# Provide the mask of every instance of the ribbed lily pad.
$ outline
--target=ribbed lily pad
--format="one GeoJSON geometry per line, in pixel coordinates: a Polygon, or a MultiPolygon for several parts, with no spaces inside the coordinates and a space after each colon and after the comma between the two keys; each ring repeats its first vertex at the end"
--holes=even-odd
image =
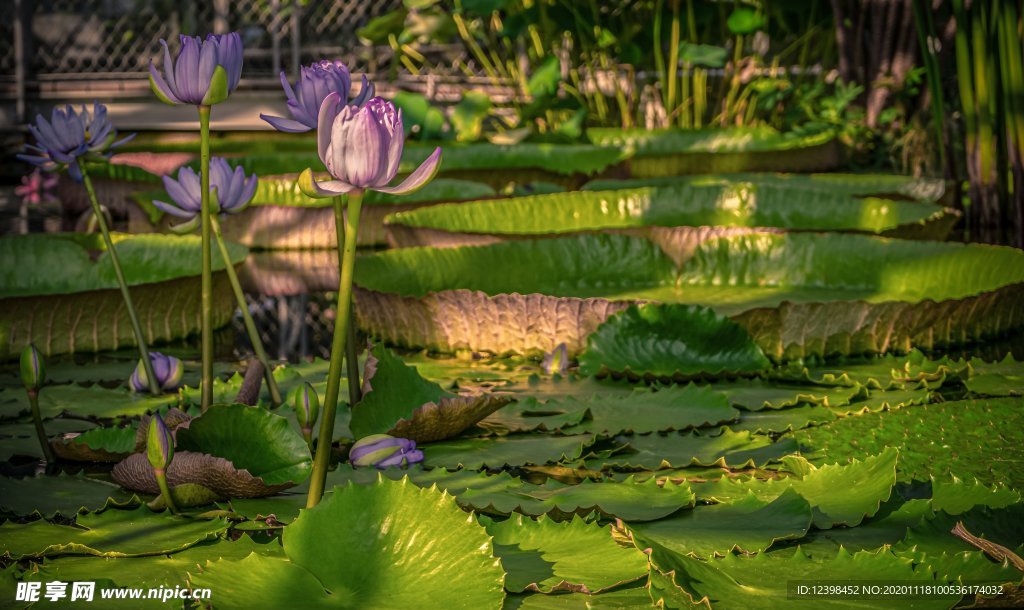
{"type": "Polygon", "coordinates": [[[302,438],[286,419],[263,409],[234,404],[230,405],[213,405],[199,417],[193,418],[188,427],[180,429],[177,434],[177,446],[180,450],[200,452],[227,459],[237,468],[246,470],[268,485],[295,484],[304,481],[309,475],[311,468],[311,456],[302,438]]]}
{"type": "Polygon", "coordinates": [[[819,192],[824,191],[846,196],[859,197],[877,196],[882,197],[896,196],[934,202],[940,200],[946,193],[946,182],[940,179],[916,178],[910,176],[894,174],[855,174],[830,172],[818,174],[748,173],[709,175],[676,176],[656,178],[632,179],[596,179],[585,184],[581,189],[593,191],[615,190],[648,187],[669,187],[681,185],[705,185],[747,183],[771,186],[782,186],[795,190],[819,192]]]}
{"type": "Polygon", "coordinates": [[[46,518],[55,518],[58,514],[68,519],[81,512],[102,511],[112,507],[123,507],[139,503],[138,496],[122,491],[118,486],[80,474],[73,475],[62,474],[57,476],[41,476],[22,478],[0,477],[0,514],[11,516],[40,516],[46,518]]]}
{"type": "MultiPolygon", "coordinates": [[[[79,417],[115,418],[125,416],[134,416],[157,410],[177,402],[178,397],[173,394],[157,396],[135,393],[126,388],[107,389],[99,385],[85,387],[74,384],[46,386],[39,393],[40,410],[44,418],[52,418],[66,412],[79,417]]],[[[29,411],[29,405],[23,388],[0,389],[0,418],[12,418],[29,411]]]]}
{"type": "Polygon", "coordinates": [[[486,531],[456,505],[453,497],[435,490],[417,488],[407,480],[395,481],[383,479],[376,485],[338,487],[314,509],[305,510],[283,533],[283,545],[287,560],[264,558],[252,555],[240,562],[223,560],[211,563],[202,573],[191,573],[190,584],[217,591],[217,608],[248,608],[280,604],[314,608],[416,607],[429,600],[431,605],[498,609],[502,605],[504,574],[486,531]],[[237,575],[249,575],[243,582],[237,575]]]}
{"type": "Polygon", "coordinates": [[[646,304],[632,307],[609,318],[588,337],[586,350],[580,356],[580,372],[585,375],[608,374],[621,374],[631,378],[685,379],[689,377],[746,374],[766,370],[771,364],[758,346],[744,329],[725,317],[704,306],[669,304],[646,304]]]}
{"type": "MultiPolygon", "coordinates": [[[[486,143],[462,144],[444,143],[441,169],[442,177],[473,177],[488,181],[487,173],[499,178],[501,173],[517,170],[540,170],[549,175],[593,174],[620,160],[622,154],[620,149],[582,144],[521,143],[514,145],[498,145],[486,143]]],[[[311,153],[283,155],[250,155],[232,160],[251,172],[261,175],[275,175],[299,172],[308,167],[323,168],[313,146],[311,153]]],[[[399,173],[411,172],[435,150],[433,146],[410,146],[405,147],[399,167],[399,173]]]]}
{"type": "Polygon", "coordinates": [[[210,520],[179,517],[163,513],[154,513],[144,505],[132,510],[113,509],[79,516],[76,521],[77,527],[55,524],[41,520],[22,525],[7,523],[0,525],[0,554],[13,559],[65,555],[96,555],[108,557],[124,557],[166,554],[187,548],[205,540],[212,540],[227,529],[228,522],[220,518],[210,520]]]}
{"type": "Polygon", "coordinates": [[[774,410],[767,409],[753,412],[743,412],[739,422],[728,424],[733,431],[748,431],[755,434],[772,434],[802,429],[814,425],[818,425],[832,421],[839,418],[833,410],[823,406],[809,404],[774,410]]]}
{"type": "MultiPolygon", "coordinates": [[[[261,249],[332,249],[337,247],[337,237],[332,199],[315,199],[302,194],[294,177],[261,177],[251,205],[223,224],[224,234],[227,239],[249,247],[261,249]]],[[[382,220],[389,214],[405,210],[411,210],[431,202],[489,198],[496,195],[492,187],[478,182],[440,178],[432,181],[419,190],[404,196],[389,195],[375,191],[367,191],[360,223],[358,242],[360,246],[383,245],[386,241],[382,220]]],[[[160,189],[133,194],[132,199],[141,207],[150,212],[150,222],[161,226],[172,225],[179,221],[167,217],[150,202],[157,200],[168,201],[168,195],[160,189]]]]}
{"type": "Polygon", "coordinates": [[[970,361],[972,372],[963,382],[969,391],[976,395],[985,396],[1024,396],[1024,362],[1015,360],[1008,354],[1002,361],[994,363],[987,363],[975,358],[970,361]]]}
{"type": "Polygon", "coordinates": [[[410,248],[364,257],[356,271],[356,310],[361,327],[391,343],[450,351],[464,348],[501,354],[511,352],[540,355],[565,342],[571,355],[580,352],[588,336],[609,316],[640,300],[705,305],[742,325],[770,359],[781,360],[824,355],[880,353],[914,347],[933,348],[982,339],[1023,326],[1024,252],[995,246],[893,240],[850,234],[793,233],[722,238],[703,243],[680,271],[654,245],[642,239],[616,235],[590,235],[449,249],[410,248]]]}
{"type": "Polygon", "coordinates": [[[518,432],[547,432],[562,431],[577,426],[589,416],[587,409],[582,403],[568,401],[564,404],[539,404],[531,399],[506,405],[477,423],[477,428],[490,434],[503,435],[518,432]]]}
{"type": "Polygon", "coordinates": [[[838,525],[855,526],[878,512],[883,502],[888,501],[896,481],[896,468],[899,451],[893,448],[888,448],[880,454],[853,461],[848,464],[830,464],[818,468],[811,466],[811,471],[802,477],[762,480],[753,479],[742,481],[725,477],[714,483],[697,487],[699,498],[724,502],[735,501],[752,493],[760,499],[765,500],[776,498],[789,489],[796,491],[809,502],[813,509],[813,524],[820,529],[827,529],[838,525]]]}
{"type": "Polygon", "coordinates": [[[415,367],[406,365],[392,352],[383,346],[374,346],[366,362],[363,384],[364,396],[352,409],[351,429],[358,438],[375,434],[386,433],[420,442],[436,441],[454,437],[509,402],[511,398],[486,394],[458,395],[445,391],[438,385],[421,377],[415,367]]]}
{"type": "Polygon", "coordinates": [[[536,412],[555,411],[577,412],[583,408],[590,417],[570,428],[573,433],[589,432],[606,434],[664,432],[724,424],[737,420],[739,411],[730,406],[728,399],[722,394],[711,389],[690,384],[686,386],[670,386],[654,392],[638,390],[626,397],[594,396],[582,401],[571,397],[539,403],[532,399],[527,399],[519,403],[536,412]]]}
{"type": "Polygon", "coordinates": [[[869,395],[865,389],[859,385],[849,386],[820,386],[804,385],[781,382],[770,382],[760,379],[717,382],[711,386],[714,390],[725,394],[733,404],[747,411],[783,409],[803,404],[820,405],[833,408],[847,405],[854,399],[865,398],[869,395]]]}
{"type": "Polygon", "coordinates": [[[862,232],[895,237],[945,239],[960,214],[923,201],[857,197],[824,189],[811,189],[759,182],[721,181],[717,183],[635,188],[603,191],[578,191],[495,200],[473,201],[397,212],[385,219],[390,243],[402,247],[480,245],[502,240],[564,235],[595,231],[624,232],[653,240],[678,263],[687,259],[701,242],[724,235],[805,230],[862,232]]]}
{"type": "Polygon", "coordinates": [[[573,591],[585,593],[598,593],[619,585],[636,580],[647,575],[648,563],[646,557],[637,549],[620,546],[613,538],[610,527],[587,522],[578,516],[567,522],[557,522],[541,517],[536,521],[520,514],[503,521],[485,523],[486,530],[493,538],[494,552],[499,557],[506,572],[505,587],[508,591],[519,592],[530,590],[547,593],[558,591],[573,591]]]}
{"type": "MultiPolygon", "coordinates": [[[[205,566],[207,562],[222,559],[238,560],[252,554],[271,557],[283,556],[282,548],[276,540],[269,543],[257,543],[246,535],[235,541],[219,540],[199,544],[174,554],[149,557],[112,558],[85,556],[74,556],[49,559],[20,574],[20,580],[48,582],[56,581],[71,582],[85,582],[109,579],[110,584],[121,587],[142,588],[144,596],[149,590],[163,586],[172,590],[177,586],[184,588],[187,584],[188,572],[205,566]]],[[[97,589],[92,605],[103,604],[103,608],[166,608],[167,604],[159,598],[136,600],[126,599],[120,600],[100,598],[101,594],[97,589]]],[[[71,608],[84,602],[69,603],[71,608]]]]}
{"type": "Polygon", "coordinates": [[[594,437],[590,435],[582,435],[559,437],[550,437],[538,435],[510,435],[505,437],[482,439],[457,439],[428,444],[422,447],[425,455],[424,465],[432,467],[479,469],[484,468],[497,469],[506,466],[541,465],[561,461],[571,461],[580,457],[584,450],[594,442],[594,437]]]}
{"type": "Polygon", "coordinates": [[[950,473],[962,478],[975,477],[986,485],[1001,483],[1013,489],[1024,489],[1024,481],[1019,464],[1024,462],[1024,428],[1013,423],[1020,420],[1021,399],[1004,398],[981,400],[956,401],[916,406],[878,413],[867,413],[854,417],[847,417],[832,423],[795,432],[793,436],[819,460],[826,455],[829,461],[842,460],[880,452],[886,447],[901,447],[898,480],[905,481],[913,479],[927,481],[933,473],[950,473]]]}
{"type": "Polygon", "coordinates": [[[653,543],[680,554],[693,554],[701,556],[725,555],[736,549],[752,553],[764,551],[777,541],[800,538],[806,534],[811,524],[811,507],[803,497],[789,489],[771,501],[759,499],[752,493],[723,504],[701,506],[659,521],[629,525],[639,548],[647,548],[653,543]]]}
{"type": "Polygon", "coordinates": [[[751,466],[762,466],[797,450],[797,444],[790,439],[773,442],[769,436],[754,435],[748,432],[734,432],[724,426],[718,433],[656,434],[619,437],[627,444],[612,456],[589,458],[587,463],[601,469],[613,468],[630,469],[654,469],[695,466],[725,466],[736,468],[751,466]]]}
{"type": "MultiPolygon", "coordinates": [[[[676,581],[695,598],[707,597],[713,608],[773,609],[803,602],[816,608],[835,609],[870,608],[891,608],[895,604],[903,605],[908,601],[905,596],[899,595],[870,599],[863,596],[852,598],[846,595],[829,597],[809,596],[795,599],[789,596],[788,587],[798,581],[807,584],[825,581],[843,582],[864,581],[890,582],[899,581],[924,585],[939,584],[933,575],[915,571],[912,559],[897,557],[887,549],[870,552],[864,551],[851,554],[841,548],[827,560],[813,560],[798,548],[776,555],[763,553],[751,556],[729,555],[723,558],[705,561],[656,548],[652,561],[663,571],[674,571],[676,581]]],[[[948,608],[959,599],[959,595],[912,600],[914,608],[948,608]]]]}
{"type": "MultiPolygon", "coordinates": [[[[105,253],[99,234],[35,234],[4,237],[0,242],[0,258],[6,262],[0,273],[0,360],[15,356],[30,341],[48,355],[68,352],[105,350],[135,344],[131,328],[109,257],[105,253]],[[89,254],[93,252],[101,252],[95,262],[89,254]]],[[[176,237],[149,235],[130,236],[115,234],[113,238],[147,340],[151,343],[181,338],[199,330],[199,277],[201,270],[198,237],[176,237]]],[[[221,277],[215,282],[214,321],[219,327],[230,320],[235,304],[228,283],[221,277]]],[[[233,264],[241,262],[247,252],[244,247],[230,244],[233,264]]],[[[214,270],[223,270],[223,261],[214,257],[214,270]]]]}
{"type": "Polygon", "coordinates": [[[831,131],[780,133],[768,127],[748,128],[688,130],[668,129],[629,129],[591,128],[587,133],[590,140],[596,144],[621,147],[633,157],[627,161],[631,176],[642,178],[701,173],[730,173],[750,171],[820,171],[830,169],[840,163],[838,146],[831,131]]]}
{"type": "Polygon", "coordinates": [[[62,435],[50,442],[56,456],[63,460],[74,461],[115,462],[119,461],[135,450],[137,430],[133,427],[99,427],[80,434],[75,433],[62,435]]]}
{"type": "Polygon", "coordinates": [[[992,508],[1004,508],[1021,501],[1021,492],[1008,488],[1001,483],[991,486],[987,486],[975,479],[968,483],[953,475],[951,476],[933,476],[931,480],[932,490],[932,496],[931,503],[934,510],[941,511],[951,515],[958,515],[966,512],[976,506],[986,506],[992,508]]]}

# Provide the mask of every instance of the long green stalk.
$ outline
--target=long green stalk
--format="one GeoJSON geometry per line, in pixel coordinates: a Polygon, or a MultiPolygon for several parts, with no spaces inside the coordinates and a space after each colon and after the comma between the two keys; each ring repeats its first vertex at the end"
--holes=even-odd
{"type": "MultiPolygon", "coordinates": [[[[350,313],[345,349],[345,357],[348,382],[350,404],[354,405],[360,401],[362,396],[358,363],[358,349],[355,324],[350,313]]],[[[345,241],[344,204],[343,196],[334,198],[335,224],[336,231],[339,275],[344,263],[343,258],[343,253],[345,241]]]]}
{"type": "Polygon", "coordinates": [[[39,392],[36,388],[27,390],[33,422],[45,459],[48,464],[54,464],[56,460],[52,449],[48,441],[48,437],[43,424],[38,399],[39,392]]]}
{"type": "Polygon", "coordinates": [[[161,494],[168,509],[172,514],[177,514],[178,510],[173,500],[167,480],[165,469],[158,469],[154,468],[154,475],[157,481],[161,494]]]}
{"type": "Polygon", "coordinates": [[[201,288],[201,344],[202,362],[201,385],[201,411],[206,411],[213,402],[213,340],[212,249],[212,230],[209,176],[210,172],[210,120],[211,106],[198,106],[200,122],[201,202],[201,249],[202,265],[201,288]]]}
{"type": "Polygon", "coordinates": [[[670,30],[670,38],[669,57],[666,78],[667,76],[668,89],[666,99],[666,112],[671,116],[677,110],[676,103],[676,89],[678,78],[678,59],[680,39],[680,21],[679,0],[671,0],[672,4],[672,16],[670,30]]]}
{"type": "Polygon", "coordinates": [[[662,101],[666,106],[665,111],[668,113],[672,110],[667,107],[667,98],[664,97],[667,90],[666,73],[664,56],[661,39],[663,0],[656,0],[654,12],[653,29],[653,46],[655,65],[662,94],[662,101]]]}
{"type": "Polygon", "coordinates": [[[149,352],[138,316],[117,254],[110,236],[108,227],[93,186],[84,164],[79,164],[83,179],[91,204],[94,216],[97,222],[116,276],[130,320],[140,354],[140,359],[147,377],[150,392],[154,395],[158,395],[162,393],[159,380],[155,376],[149,352]]]}
{"type": "Polygon", "coordinates": [[[231,256],[223,239],[218,220],[213,216],[212,221],[212,229],[233,291],[239,308],[242,314],[244,324],[257,359],[264,366],[264,375],[271,397],[272,405],[276,407],[282,404],[283,400],[258,331],[249,310],[244,293],[231,260],[231,256]]]}
{"type": "Polygon", "coordinates": [[[307,499],[307,508],[312,508],[318,504],[323,495],[330,458],[339,391],[343,356],[347,339],[351,308],[351,296],[358,228],[363,194],[362,190],[353,190],[348,197],[348,210],[347,219],[341,220],[340,206],[336,206],[336,222],[344,222],[345,231],[343,252],[339,277],[339,287],[337,303],[337,312],[332,343],[331,361],[329,367],[327,387],[316,451],[307,499]]]}

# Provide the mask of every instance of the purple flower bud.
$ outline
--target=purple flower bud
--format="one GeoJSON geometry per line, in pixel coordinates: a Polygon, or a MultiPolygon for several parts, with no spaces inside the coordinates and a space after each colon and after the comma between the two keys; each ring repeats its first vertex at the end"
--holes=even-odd
{"type": "Polygon", "coordinates": [[[546,354],[541,364],[541,369],[547,374],[558,374],[565,375],[568,369],[569,364],[569,360],[566,343],[563,342],[554,348],[550,353],[546,354]]]}
{"type": "Polygon", "coordinates": [[[319,411],[319,398],[314,388],[309,383],[305,383],[296,389],[293,394],[293,407],[296,413],[297,420],[304,433],[311,432],[313,425],[317,422],[319,411]]]}
{"type": "MultiPolygon", "coordinates": [[[[246,177],[242,167],[232,169],[224,158],[214,157],[210,163],[210,187],[213,194],[214,208],[218,211],[228,213],[236,213],[245,208],[255,195],[258,180],[255,175],[246,177]]],[[[196,218],[201,210],[201,175],[190,167],[184,166],[179,169],[177,181],[167,175],[163,177],[164,186],[173,203],[156,200],[152,203],[159,209],[171,215],[190,221],[196,218]]]]}
{"type": "Polygon", "coordinates": [[[174,444],[172,434],[166,426],[159,414],[154,413],[149,422],[146,451],[148,460],[153,468],[159,470],[165,470],[172,461],[174,452],[174,444]]]}
{"type": "Polygon", "coordinates": [[[393,466],[405,466],[423,461],[423,452],[417,449],[414,441],[401,438],[396,438],[386,434],[378,434],[365,437],[356,442],[350,450],[349,459],[354,467],[371,466],[381,469],[393,466]]]}
{"type": "Polygon", "coordinates": [[[38,391],[45,382],[45,367],[43,358],[36,348],[33,344],[29,344],[22,352],[20,358],[20,367],[21,377],[26,390],[39,392],[38,391]]]}
{"type": "Polygon", "coordinates": [[[287,80],[285,72],[281,72],[280,78],[287,98],[287,106],[294,120],[285,118],[260,114],[261,118],[280,131],[293,133],[304,132],[317,128],[319,110],[325,98],[332,93],[337,93],[343,105],[349,104],[361,106],[374,95],[374,86],[363,75],[360,95],[349,102],[348,98],[351,86],[351,78],[348,68],[340,61],[321,60],[301,69],[300,78],[293,89],[287,80]]]}
{"type": "Polygon", "coordinates": [[[346,104],[338,94],[330,93],[320,107],[317,130],[319,156],[334,180],[316,183],[309,168],[300,175],[299,186],[310,197],[332,197],[355,190],[369,189],[392,194],[405,194],[419,189],[433,178],[439,166],[442,148],[438,148],[398,186],[387,186],[397,173],[404,146],[404,134],[401,113],[392,103],[378,97],[373,98],[362,107],[346,104]]]}
{"type": "Polygon", "coordinates": [[[46,171],[55,171],[67,168],[71,176],[77,181],[83,180],[79,164],[79,158],[104,159],[109,158],[111,149],[119,146],[132,139],[135,133],[115,142],[117,131],[107,117],[107,108],[102,104],[94,103],[91,113],[84,104],[78,113],[69,104],[62,109],[54,108],[49,121],[41,115],[37,115],[34,123],[27,126],[36,141],[35,145],[25,144],[26,154],[18,154],[18,158],[46,171]]]}
{"type": "Polygon", "coordinates": [[[150,62],[150,84],[155,94],[163,101],[169,104],[211,105],[224,101],[230,92],[234,91],[240,79],[243,60],[243,48],[241,38],[237,32],[223,35],[208,34],[204,41],[200,37],[180,36],[180,50],[173,60],[165,40],[160,41],[164,48],[164,72],[163,76],[150,62]]]}
{"type": "MultiPolygon", "coordinates": [[[[172,391],[181,386],[184,372],[181,360],[175,357],[165,355],[159,352],[151,351],[150,357],[159,387],[166,391],[172,391]]],[[[140,393],[149,391],[148,378],[141,358],[130,378],[129,383],[132,390],[140,393]]]]}

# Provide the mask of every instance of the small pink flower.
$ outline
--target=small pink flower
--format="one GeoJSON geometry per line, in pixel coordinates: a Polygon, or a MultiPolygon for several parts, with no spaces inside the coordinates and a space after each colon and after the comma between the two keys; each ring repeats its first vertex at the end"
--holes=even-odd
{"type": "Polygon", "coordinates": [[[57,175],[45,174],[38,169],[22,177],[21,186],[15,187],[15,194],[21,197],[24,202],[30,204],[35,204],[56,202],[57,198],[51,193],[52,189],[56,187],[58,180],[57,175]]]}

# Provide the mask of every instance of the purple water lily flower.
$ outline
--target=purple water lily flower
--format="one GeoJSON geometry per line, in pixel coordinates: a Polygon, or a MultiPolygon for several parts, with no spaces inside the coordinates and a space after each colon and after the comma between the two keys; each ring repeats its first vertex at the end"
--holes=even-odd
{"type": "MultiPolygon", "coordinates": [[[[159,352],[151,351],[150,358],[159,387],[166,391],[172,391],[181,386],[184,372],[181,360],[175,357],[165,355],[159,352]]],[[[147,374],[140,360],[129,380],[129,384],[134,392],[149,392],[149,386],[147,374]]]]}
{"type": "Polygon", "coordinates": [[[162,473],[170,464],[173,458],[174,450],[174,440],[170,431],[158,413],[154,413],[150,420],[147,432],[147,444],[146,448],[147,458],[153,468],[162,473]]]}
{"type": "MultiPolygon", "coordinates": [[[[214,197],[211,198],[214,210],[226,213],[236,213],[244,209],[254,196],[258,182],[256,174],[246,177],[242,167],[232,168],[224,158],[215,157],[210,160],[210,187],[214,197]]],[[[194,228],[201,210],[201,175],[190,167],[184,166],[179,169],[177,180],[167,176],[163,177],[164,186],[173,203],[153,200],[154,206],[169,214],[186,220],[174,229],[180,232],[186,232],[194,228]]]]}
{"type": "Polygon", "coordinates": [[[342,104],[361,106],[374,96],[374,87],[363,74],[360,94],[349,102],[348,98],[351,86],[351,78],[348,68],[340,61],[321,60],[301,69],[300,78],[293,89],[287,80],[286,73],[282,71],[280,77],[287,99],[287,105],[293,119],[272,116],[261,114],[260,117],[279,131],[293,133],[306,132],[317,128],[319,110],[325,98],[331,93],[338,93],[342,104]]]}
{"type": "Polygon", "coordinates": [[[205,40],[198,37],[180,35],[180,50],[173,60],[166,41],[161,39],[164,50],[163,76],[150,62],[150,83],[153,91],[163,102],[174,105],[186,104],[207,106],[223,102],[238,85],[243,62],[243,47],[240,35],[235,32],[223,35],[208,34],[205,40]]]}
{"type": "Polygon", "coordinates": [[[405,466],[420,462],[424,459],[423,451],[416,449],[415,441],[402,438],[398,438],[385,434],[378,434],[365,437],[356,442],[350,450],[349,458],[354,467],[373,466],[379,469],[383,469],[393,466],[405,466]]]}
{"type": "Polygon", "coordinates": [[[78,159],[104,160],[110,157],[111,150],[131,140],[135,133],[115,142],[117,131],[107,117],[107,107],[94,101],[91,113],[84,104],[78,113],[69,104],[63,108],[53,108],[49,122],[41,114],[27,127],[37,142],[33,145],[25,144],[26,154],[18,154],[18,158],[46,171],[56,171],[66,167],[76,181],[83,181],[78,159]]]}
{"type": "Polygon", "coordinates": [[[338,94],[332,92],[325,99],[319,110],[317,134],[319,156],[334,180],[317,183],[309,168],[299,176],[299,187],[308,196],[321,198],[332,197],[352,191],[369,189],[392,194],[405,194],[419,189],[433,178],[440,164],[441,148],[437,149],[398,186],[387,186],[397,173],[404,146],[404,134],[401,112],[391,103],[379,97],[373,98],[362,107],[346,105],[338,94]]]}

